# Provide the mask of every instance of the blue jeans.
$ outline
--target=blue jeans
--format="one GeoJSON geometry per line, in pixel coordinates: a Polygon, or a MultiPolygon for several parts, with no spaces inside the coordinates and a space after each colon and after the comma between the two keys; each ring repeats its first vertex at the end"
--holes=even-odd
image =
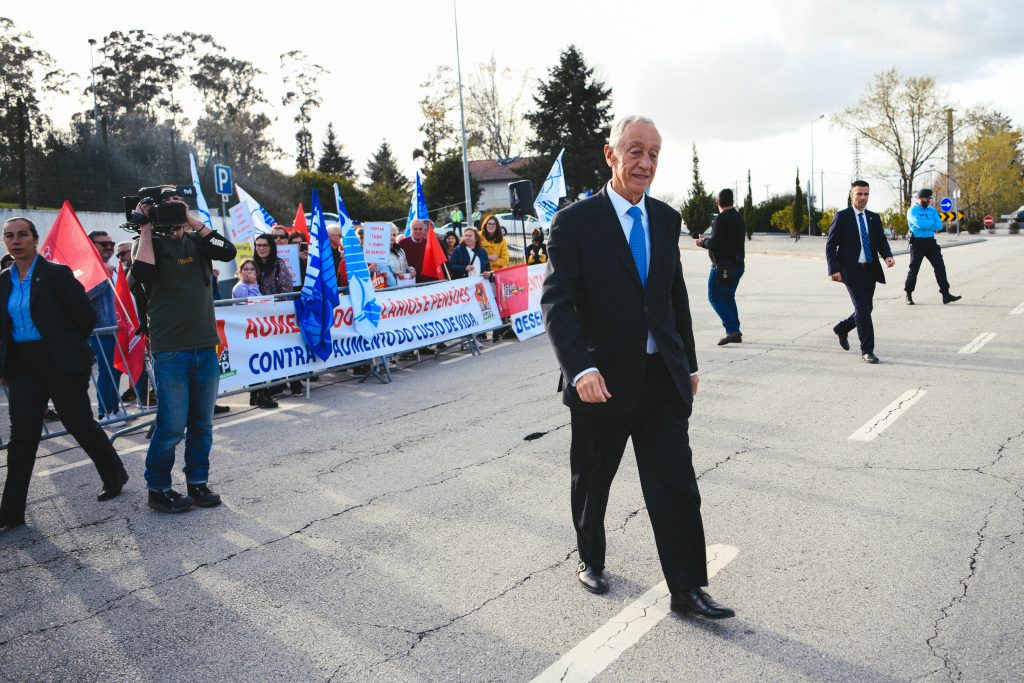
{"type": "Polygon", "coordinates": [[[89,345],[96,357],[97,365],[97,379],[96,388],[98,407],[98,415],[100,419],[119,410],[119,396],[118,387],[120,379],[122,373],[113,367],[115,348],[115,338],[113,334],[91,335],[88,339],[89,345]]]}
{"type": "Polygon", "coordinates": [[[731,284],[720,284],[716,282],[717,269],[713,266],[710,271],[708,283],[708,298],[711,305],[721,320],[727,334],[740,332],[740,323],[735,298],[735,294],[740,280],[744,272],[744,267],[735,267],[735,277],[731,284]]]}
{"type": "Polygon", "coordinates": [[[153,353],[153,359],[157,398],[157,412],[155,428],[147,454],[145,478],[151,491],[165,491],[171,489],[171,473],[175,459],[175,447],[185,438],[184,471],[187,484],[204,484],[208,481],[209,455],[212,445],[213,411],[217,394],[220,370],[214,347],[186,351],[153,353]]]}

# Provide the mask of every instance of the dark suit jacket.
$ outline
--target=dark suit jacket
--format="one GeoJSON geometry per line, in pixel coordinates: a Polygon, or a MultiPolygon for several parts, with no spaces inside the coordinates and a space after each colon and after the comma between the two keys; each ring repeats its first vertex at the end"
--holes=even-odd
{"type": "MultiPolygon", "coordinates": [[[[52,263],[39,256],[35,263],[30,290],[30,311],[33,322],[40,333],[42,340],[58,368],[69,373],[89,372],[94,358],[86,340],[95,326],[96,317],[83,288],[67,266],[52,263]]],[[[11,350],[13,342],[10,319],[7,309],[12,286],[12,270],[16,270],[16,264],[0,273],[0,372],[6,377],[10,376],[12,366],[11,350]]]]}
{"type": "Polygon", "coordinates": [[[542,292],[542,304],[548,336],[554,348],[564,379],[563,401],[573,409],[618,414],[631,412],[638,404],[644,384],[648,330],[653,334],[661,355],[684,401],[692,402],[690,374],[698,369],[688,299],[681,267],[678,243],[681,231],[681,216],[667,204],[649,197],[645,198],[650,227],[650,257],[647,288],[642,286],[628,243],[605,188],[595,195],[566,207],[555,215],[550,231],[548,272],[542,292]],[[590,367],[598,367],[613,398],[602,404],[583,403],[571,383],[577,374],[590,367]]]}
{"type": "MultiPolygon", "coordinates": [[[[861,250],[861,240],[856,218],[856,213],[851,206],[836,213],[830,226],[826,242],[826,257],[829,275],[839,272],[846,282],[857,279],[862,270],[859,265],[861,250]]],[[[880,215],[865,209],[864,213],[867,224],[870,241],[870,250],[873,256],[870,272],[878,283],[885,283],[884,273],[880,262],[886,258],[892,258],[892,253],[884,233],[880,215]]]]}
{"type": "Polygon", "coordinates": [[[711,234],[701,239],[700,246],[709,250],[709,255],[713,264],[732,264],[742,267],[744,263],[745,246],[744,242],[746,230],[742,215],[734,207],[730,207],[716,217],[712,227],[711,234]]]}
{"type": "MultiPolygon", "coordinates": [[[[447,263],[452,279],[457,279],[467,277],[466,269],[472,259],[469,249],[466,245],[460,243],[452,252],[447,263]]],[[[487,252],[482,247],[478,246],[473,250],[479,261],[478,270],[473,275],[479,275],[483,272],[487,272],[491,270],[490,263],[487,252]]]]}

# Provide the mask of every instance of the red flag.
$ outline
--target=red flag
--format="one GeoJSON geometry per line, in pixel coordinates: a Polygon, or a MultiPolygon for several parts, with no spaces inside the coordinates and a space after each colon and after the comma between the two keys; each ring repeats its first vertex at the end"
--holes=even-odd
{"type": "Polygon", "coordinates": [[[115,305],[117,321],[117,331],[116,335],[117,349],[114,360],[114,368],[131,377],[132,385],[136,384],[145,368],[145,359],[146,347],[145,338],[138,334],[139,322],[134,300],[124,270],[123,263],[119,263],[118,277],[115,289],[115,305]]]}
{"type": "Polygon", "coordinates": [[[87,292],[109,278],[108,272],[95,247],[83,228],[69,202],[65,201],[54,223],[39,249],[40,255],[52,262],[68,266],[87,292]]]}
{"type": "Polygon", "coordinates": [[[495,271],[493,278],[499,314],[503,317],[509,317],[526,311],[529,306],[529,285],[528,266],[524,264],[495,271]]]}
{"type": "Polygon", "coordinates": [[[299,203],[293,225],[293,230],[297,231],[303,235],[306,242],[308,245],[310,242],[310,237],[304,211],[303,204],[299,203]]]}
{"type": "Polygon", "coordinates": [[[436,237],[433,226],[429,224],[422,266],[422,275],[439,280],[445,280],[446,278],[442,267],[447,261],[443,251],[436,237]]]}

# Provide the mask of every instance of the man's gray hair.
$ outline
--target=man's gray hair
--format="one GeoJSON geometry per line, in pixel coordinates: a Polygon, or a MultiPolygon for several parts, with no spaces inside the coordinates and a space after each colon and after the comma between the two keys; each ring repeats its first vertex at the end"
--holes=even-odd
{"type": "Polygon", "coordinates": [[[655,125],[652,119],[643,115],[631,114],[619,118],[613,124],[610,130],[608,145],[615,149],[619,143],[627,126],[634,123],[642,123],[649,124],[653,126],[655,125]]]}

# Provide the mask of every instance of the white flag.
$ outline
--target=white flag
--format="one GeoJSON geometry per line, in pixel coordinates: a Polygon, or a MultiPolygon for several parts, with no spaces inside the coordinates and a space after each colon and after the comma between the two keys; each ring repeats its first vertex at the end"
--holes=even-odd
{"type": "Polygon", "coordinates": [[[235,190],[241,202],[245,205],[250,217],[255,232],[261,234],[270,232],[275,222],[272,216],[250,195],[242,188],[239,184],[235,183],[235,190]]]}
{"type": "Polygon", "coordinates": [[[566,191],[562,163],[563,148],[559,153],[543,185],[538,193],[534,204],[534,208],[538,219],[544,227],[548,226],[559,206],[559,200],[566,196],[566,191]]]}
{"type": "Polygon", "coordinates": [[[212,230],[213,226],[211,215],[206,201],[200,186],[200,181],[194,156],[191,152],[189,155],[191,168],[192,179],[196,194],[196,198],[197,208],[201,216],[203,223],[212,230]]]}

